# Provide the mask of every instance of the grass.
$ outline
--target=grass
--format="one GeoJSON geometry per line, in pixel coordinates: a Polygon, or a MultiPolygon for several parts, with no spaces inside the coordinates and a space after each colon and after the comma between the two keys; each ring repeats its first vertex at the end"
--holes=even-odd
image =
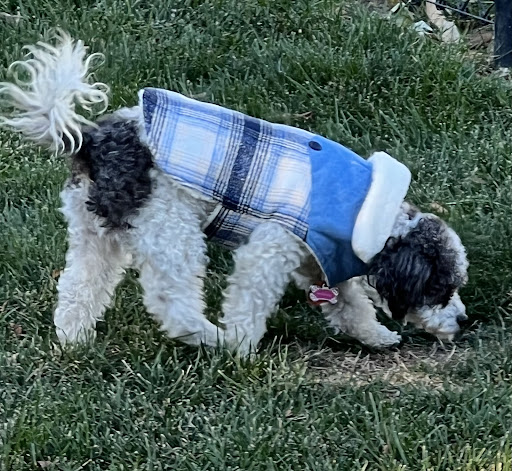
{"type": "MultiPolygon", "coordinates": [[[[510,325],[512,276],[511,223],[512,128],[511,89],[507,84],[481,72],[480,64],[464,50],[421,38],[354,5],[325,0],[186,0],[174,1],[0,0],[0,12],[22,16],[18,22],[0,15],[0,77],[11,62],[21,57],[21,46],[48,36],[48,28],[60,26],[107,56],[105,65],[97,71],[97,78],[112,85],[112,108],[135,103],[137,90],[148,85],[176,90],[265,118],[314,130],[365,154],[384,149],[409,165],[415,178],[408,198],[423,208],[441,213],[461,234],[471,259],[470,283],[462,293],[474,325],[455,347],[433,349],[434,339],[405,330],[406,344],[397,352],[371,352],[341,337],[332,338],[317,314],[304,307],[300,293],[288,292],[265,340],[262,351],[253,363],[240,362],[225,353],[198,351],[164,338],[144,311],[134,273],[123,284],[94,345],[62,353],[57,346],[51,319],[56,297],[56,272],[64,266],[65,226],[58,212],[58,194],[66,175],[65,164],[0,131],[0,470],[162,470],[512,470],[512,455],[509,433],[512,428],[510,325]]],[[[214,314],[230,261],[227,255],[212,247],[212,266],[208,281],[208,301],[214,314]]]]}

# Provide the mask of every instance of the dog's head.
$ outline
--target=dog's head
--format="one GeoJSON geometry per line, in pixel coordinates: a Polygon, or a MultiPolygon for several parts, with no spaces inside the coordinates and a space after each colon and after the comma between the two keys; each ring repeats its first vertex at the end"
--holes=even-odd
{"type": "Polygon", "coordinates": [[[458,235],[443,220],[432,214],[423,214],[407,205],[405,213],[408,223],[398,221],[395,233],[387,242],[383,250],[373,258],[370,264],[368,280],[370,284],[378,293],[381,301],[379,306],[395,319],[401,319],[435,335],[440,339],[452,340],[455,334],[459,332],[461,326],[467,319],[465,308],[458,294],[458,289],[466,283],[468,263],[465,250],[458,235]]]}

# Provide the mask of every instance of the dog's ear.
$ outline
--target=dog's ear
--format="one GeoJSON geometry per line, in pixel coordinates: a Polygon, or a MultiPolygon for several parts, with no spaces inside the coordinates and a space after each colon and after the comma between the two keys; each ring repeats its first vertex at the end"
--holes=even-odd
{"type": "Polygon", "coordinates": [[[455,251],[449,247],[447,238],[444,234],[444,223],[436,218],[424,218],[419,221],[418,225],[403,237],[389,239],[384,249],[372,259],[369,269],[369,275],[375,288],[382,297],[387,300],[389,308],[394,318],[401,319],[406,315],[409,309],[422,306],[446,305],[449,301],[460,281],[457,277],[456,256],[455,251]]]}

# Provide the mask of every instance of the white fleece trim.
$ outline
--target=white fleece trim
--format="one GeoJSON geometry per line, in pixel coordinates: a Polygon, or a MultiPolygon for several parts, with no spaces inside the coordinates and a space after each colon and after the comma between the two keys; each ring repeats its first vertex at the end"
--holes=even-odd
{"type": "Polygon", "coordinates": [[[386,241],[390,237],[393,226],[401,205],[407,193],[411,178],[411,173],[407,167],[384,152],[376,152],[367,160],[373,164],[372,177],[372,182],[367,196],[357,217],[352,236],[352,247],[356,256],[366,263],[384,248],[386,241]]]}

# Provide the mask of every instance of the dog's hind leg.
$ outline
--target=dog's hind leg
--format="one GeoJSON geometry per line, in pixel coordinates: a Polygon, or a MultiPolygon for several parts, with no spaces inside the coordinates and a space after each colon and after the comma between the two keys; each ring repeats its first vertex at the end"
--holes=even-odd
{"type": "Polygon", "coordinates": [[[218,337],[217,327],[206,319],[203,313],[205,308],[203,286],[207,262],[205,239],[200,227],[200,219],[196,213],[201,204],[190,199],[187,194],[162,179],[157,184],[152,197],[134,220],[131,235],[135,259],[140,271],[140,281],[144,291],[144,302],[147,309],[161,324],[161,328],[171,337],[188,344],[216,346],[218,337]]]}
{"type": "Polygon", "coordinates": [[[223,306],[223,317],[222,321],[225,327],[224,340],[228,347],[237,350],[242,354],[246,354],[255,349],[266,331],[266,321],[272,314],[291,280],[292,272],[298,268],[306,254],[305,250],[293,235],[276,223],[267,223],[261,225],[254,230],[246,244],[237,249],[234,255],[235,265],[234,273],[228,279],[229,284],[225,292],[223,306]]]}
{"type": "Polygon", "coordinates": [[[86,340],[89,336],[94,337],[96,322],[102,318],[106,308],[110,303],[113,292],[124,275],[124,269],[129,263],[130,258],[122,249],[115,236],[102,227],[96,216],[88,211],[85,204],[88,198],[88,183],[86,179],[76,182],[70,181],[61,194],[63,204],[62,211],[68,223],[68,232],[69,246],[66,256],[66,266],[60,277],[58,284],[58,301],[54,316],[54,322],[59,339],[62,344],[86,340]]]}

